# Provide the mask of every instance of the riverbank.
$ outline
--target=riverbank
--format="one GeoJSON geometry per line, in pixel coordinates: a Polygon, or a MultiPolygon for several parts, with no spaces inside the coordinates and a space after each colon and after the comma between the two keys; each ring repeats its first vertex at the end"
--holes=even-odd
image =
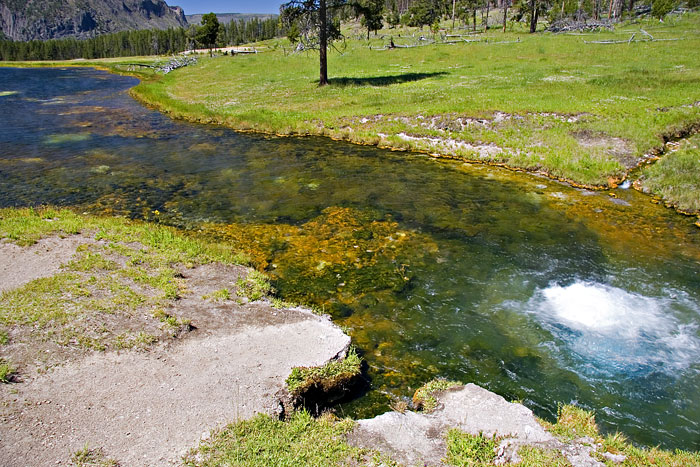
{"type": "Polygon", "coordinates": [[[478,386],[437,380],[427,384],[423,388],[431,387],[428,394],[433,403],[431,410],[413,410],[399,403],[395,410],[373,418],[354,422],[327,414],[315,420],[303,412],[294,414],[286,423],[262,416],[232,424],[202,443],[184,458],[184,465],[202,467],[225,465],[259,465],[332,466],[343,465],[391,466],[466,466],[517,465],[539,467],[597,467],[621,465],[631,467],[653,465],[676,466],[700,466],[700,455],[679,450],[672,452],[656,448],[646,449],[634,447],[620,433],[604,436],[599,433],[594,414],[572,405],[561,406],[556,423],[548,423],[536,418],[529,409],[517,402],[511,403],[499,396],[478,386]]]}
{"type": "Polygon", "coordinates": [[[360,144],[428,153],[434,156],[487,164],[540,174],[579,187],[608,190],[631,176],[635,188],[654,195],[683,214],[700,215],[699,208],[683,199],[700,199],[700,180],[680,181],[675,167],[681,165],[686,173],[698,173],[700,162],[691,157],[678,164],[674,147],[695,133],[700,125],[700,94],[696,83],[700,80],[700,59],[692,52],[700,46],[700,13],[689,13],[660,23],[648,20],[622,25],[613,32],[606,31],[582,36],[491,31],[454,43],[421,43],[422,32],[409,28],[383,30],[368,41],[354,36],[357,31],[347,29],[342,55],[331,52],[329,60],[330,86],[316,87],[317,56],[290,53],[290,44],[282,38],[261,43],[263,52],[244,56],[201,57],[199,63],[162,76],[136,64],[152,65],[162,58],[142,57],[86,61],[6,63],[10,66],[90,66],[139,77],[143,82],[130,91],[136,99],[172,117],[197,122],[220,124],[237,130],[283,135],[319,135],[360,144]],[[643,29],[658,40],[608,45],[590,42],[625,39],[643,29]],[[384,50],[390,38],[397,44],[421,46],[384,50]],[[654,165],[659,158],[670,162],[654,165]]]}
{"type": "MultiPolygon", "coordinates": [[[[243,57],[214,57],[133,88],[134,97],[176,118],[226,125],[234,129],[288,135],[321,135],[352,142],[427,153],[539,173],[580,186],[612,189],[637,167],[661,155],[675,156],[665,152],[665,143],[690,135],[700,122],[700,95],[697,85],[700,75],[700,59],[691,52],[700,46],[700,14],[690,14],[665,23],[645,22],[623,25],[614,32],[601,32],[586,36],[489,32],[470,42],[381,50],[391,35],[397,44],[418,42],[417,32],[384,30],[371,41],[348,39],[341,55],[331,52],[329,62],[330,86],[316,87],[317,59],[313,54],[290,54],[285,40],[267,41],[267,52],[243,57]],[[593,44],[586,41],[628,38],[642,28],[661,41],[615,45],[593,44]]],[[[643,186],[665,196],[670,178],[656,178],[661,181],[643,186]]],[[[694,184],[691,197],[700,198],[700,185],[694,184]]]]}
{"type": "Polygon", "coordinates": [[[0,463],[9,466],[69,464],[74,453],[97,448],[126,465],[171,465],[212,430],[232,421],[263,413],[279,417],[288,398],[286,380],[295,367],[316,367],[346,357],[351,339],[327,318],[269,299],[269,282],[257,272],[240,265],[246,258],[225,246],[194,240],[166,227],[114,218],[100,218],[49,209],[4,209],[0,211],[0,360],[3,365],[0,463]]]}

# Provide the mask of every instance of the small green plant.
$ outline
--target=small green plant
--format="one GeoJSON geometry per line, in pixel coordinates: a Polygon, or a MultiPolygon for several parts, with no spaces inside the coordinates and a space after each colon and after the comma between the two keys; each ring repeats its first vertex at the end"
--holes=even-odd
{"type": "Polygon", "coordinates": [[[519,466],[524,467],[569,467],[572,465],[561,452],[554,450],[548,450],[530,446],[522,446],[518,451],[518,455],[521,459],[519,466]]]}
{"type": "Polygon", "coordinates": [[[276,297],[272,297],[271,304],[273,308],[279,309],[288,308],[292,308],[296,306],[294,303],[288,302],[276,297]]]}
{"type": "Polygon", "coordinates": [[[146,349],[157,341],[158,337],[142,331],[136,334],[130,333],[123,333],[116,336],[113,343],[115,348],[124,350],[127,349],[139,349],[141,350],[146,349]]]}
{"type": "Polygon", "coordinates": [[[115,460],[106,456],[101,448],[90,448],[87,443],[83,448],[73,453],[71,460],[71,465],[75,467],[118,467],[119,463],[115,460]]]}
{"type": "Polygon", "coordinates": [[[9,335],[6,331],[2,330],[0,330],[0,345],[7,345],[9,342],[9,335]]]}
{"type": "Polygon", "coordinates": [[[261,299],[272,293],[274,291],[270,283],[269,278],[262,273],[256,270],[251,270],[245,278],[239,278],[236,283],[237,289],[236,291],[237,295],[247,298],[250,301],[256,301],[261,299]]]}
{"type": "Polygon", "coordinates": [[[12,377],[16,372],[16,370],[13,365],[9,362],[5,361],[4,359],[0,359],[0,383],[8,383],[11,381],[12,377]]]}
{"type": "Polygon", "coordinates": [[[191,321],[188,319],[181,319],[173,315],[169,314],[162,309],[156,309],[152,314],[153,317],[157,319],[162,323],[170,328],[174,330],[178,330],[184,328],[191,328],[191,321]]]}
{"type": "Polygon", "coordinates": [[[498,444],[498,440],[495,436],[489,437],[485,436],[481,433],[474,435],[469,434],[457,429],[450,429],[446,435],[447,449],[447,455],[445,460],[451,465],[458,467],[484,466],[491,465],[496,455],[496,448],[498,444]]]}
{"type": "Polygon", "coordinates": [[[579,407],[572,405],[563,405],[558,408],[558,419],[556,424],[547,426],[548,430],[557,436],[568,440],[587,436],[595,439],[599,438],[598,428],[595,422],[595,417],[593,413],[579,407]]]}
{"type": "Polygon", "coordinates": [[[607,435],[602,441],[602,448],[598,452],[598,458],[605,463],[606,459],[601,454],[606,452],[625,456],[624,466],[646,466],[653,465],[675,467],[700,466],[700,452],[691,452],[679,450],[669,451],[660,449],[656,447],[648,448],[641,448],[630,444],[624,435],[619,433],[607,435]]]}
{"type": "Polygon", "coordinates": [[[202,296],[202,299],[206,300],[210,300],[215,302],[222,301],[226,301],[231,298],[231,294],[227,288],[223,288],[206,295],[202,296]]]}
{"type": "Polygon", "coordinates": [[[361,373],[361,369],[362,359],[357,354],[355,350],[351,349],[343,360],[333,360],[322,366],[318,367],[297,367],[293,368],[291,373],[286,380],[287,387],[291,395],[297,397],[308,391],[313,386],[318,387],[325,392],[336,388],[352,379],[361,373]]]}
{"type": "Polygon", "coordinates": [[[441,378],[437,378],[430,381],[419,388],[415,392],[412,399],[413,405],[416,410],[422,410],[426,412],[431,412],[437,407],[437,401],[435,398],[435,392],[442,391],[461,385],[462,383],[441,378]]]}

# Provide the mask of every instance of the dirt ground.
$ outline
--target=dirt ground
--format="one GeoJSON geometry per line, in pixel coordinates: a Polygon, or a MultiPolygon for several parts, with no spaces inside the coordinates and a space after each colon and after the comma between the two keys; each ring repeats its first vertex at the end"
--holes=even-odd
{"type": "MultiPolygon", "coordinates": [[[[262,412],[274,414],[280,410],[278,394],[293,366],[315,366],[346,353],[351,340],[328,319],[301,309],[275,309],[268,302],[239,303],[235,301],[213,302],[202,299],[203,295],[231,284],[248,270],[242,267],[213,264],[182,271],[190,293],[174,305],[176,316],[190,319],[196,330],[162,343],[148,351],[95,352],[55,367],[47,372],[22,375],[21,382],[0,385],[0,466],[25,466],[69,465],[72,453],[85,447],[100,448],[123,466],[159,466],[178,465],[182,454],[210,435],[211,431],[228,423],[262,412]]],[[[4,243],[0,244],[0,291],[9,290],[36,278],[53,274],[69,259],[82,239],[76,237],[67,239],[47,239],[27,249],[4,243]]]]}

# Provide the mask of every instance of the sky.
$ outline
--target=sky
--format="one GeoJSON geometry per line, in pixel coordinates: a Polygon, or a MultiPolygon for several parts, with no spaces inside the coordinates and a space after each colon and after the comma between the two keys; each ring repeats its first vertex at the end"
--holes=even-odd
{"type": "Polygon", "coordinates": [[[183,8],[186,15],[191,14],[210,13],[208,12],[221,13],[279,13],[279,6],[286,0],[165,0],[169,6],[179,6],[183,8]]]}

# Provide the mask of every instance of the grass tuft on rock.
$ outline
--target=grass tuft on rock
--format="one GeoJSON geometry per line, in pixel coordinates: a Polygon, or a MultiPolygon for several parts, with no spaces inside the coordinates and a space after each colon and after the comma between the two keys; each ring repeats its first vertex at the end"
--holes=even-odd
{"type": "Polygon", "coordinates": [[[330,361],[325,365],[317,367],[297,367],[293,368],[291,373],[286,380],[287,387],[291,395],[296,398],[302,396],[313,388],[317,388],[323,392],[327,393],[345,385],[358,376],[361,372],[362,360],[352,348],[344,359],[330,361]]]}
{"type": "Polygon", "coordinates": [[[447,453],[445,460],[448,463],[456,467],[472,467],[493,465],[493,462],[496,456],[496,449],[498,445],[498,440],[495,436],[491,437],[484,436],[482,432],[477,435],[472,435],[457,429],[450,429],[446,435],[447,453]]]}
{"type": "Polygon", "coordinates": [[[594,413],[573,405],[563,405],[558,408],[558,419],[556,424],[545,425],[546,428],[556,436],[563,439],[570,440],[583,437],[590,437],[594,439],[599,438],[599,432],[595,420],[594,413]]]}
{"type": "Polygon", "coordinates": [[[268,296],[274,292],[268,277],[262,273],[256,270],[251,270],[245,278],[238,279],[236,283],[237,290],[236,292],[239,296],[247,298],[250,301],[257,301],[268,296]]]}
{"type": "Polygon", "coordinates": [[[441,378],[437,378],[426,383],[415,391],[412,400],[414,409],[426,412],[432,412],[437,407],[437,400],[434,395],[438,392],[446,390],[455,387],[460,386],[462,383],[441,378]]]}
{"type": "Polygon", "coordinates": [[[521,459],[520,463],[516,464],[520,467],[571,467],[571,464],[560,451],[544,449],[532,446],[522,446],[518,451],[518,455],[521,459]]]}

